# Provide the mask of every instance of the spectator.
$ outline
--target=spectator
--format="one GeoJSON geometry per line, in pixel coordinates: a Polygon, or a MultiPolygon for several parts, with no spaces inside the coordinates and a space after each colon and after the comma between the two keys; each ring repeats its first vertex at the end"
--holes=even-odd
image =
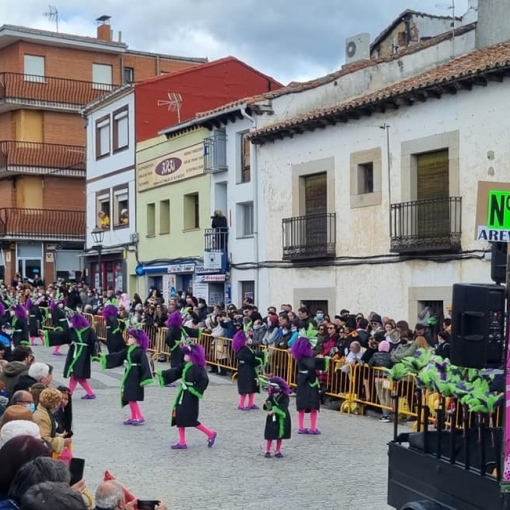
{"type": "Polygon", "coordinates": [[[445,330],[441,330],[438,334],[438,342],[435,348],[436,354],[444,359],[450,359],[450,333],[445,330]]]}
{"type": "Polygon", "coordinates": [[[30,436],[19,436],[10,440],[0,448],[0,501],[7,499],[9,488],[15,476],[20,468],[26,463],[39,457],[50,457],[51,453],[46,444],[30,436]]]}
{"type": "Polygon", "coordinates": [[[30,436],[36,439],[41,440],[40,431],[38,426],[33,421],[21,420],[13,420],[5,424],[0,430],[0,446],[5,444],[12,439],[19,436],[30,436]]]}
{"type": "Polygon", "coordinates": [[[16,405],[10,405],[6,410],[2,416],[0,423],[0,433],[4,425],[12,421],[19,420],[34,421],[32,412],[24,406],[16,405]]]}
{"type": "Polygon", "coordinates": [[[75,491],[67,484],[59,482],[43,482],[30,487],[22,497],[20,510],[56,510],[88,510],[81,495],[75,491]]]}
{"type": "Polygon", "coordinates": [[[28,390],[35,384],[40,383],[47,387],[51,384],[53,378],[52,374],[53,366],[44,363],[36,362],[29,366],[27,374],[20,376],[18,382],[14,387],[14,391],[28,390]]]}
{"type": "Polygon", "coordinates": [[[17,405],[25,407],[33,413],[36,407],[34,403],[34,399],[30,391],[21,390],[14,393],[11,399],[11,405],[17,405]]]}
{"type": "Polygon", "coordinates": [[[62,400],[62,396],[61,392],[53,388],[46,388],[41,394],[39,404],[36,411],[33,416],[34,421],[40,428],[41,437],[48,443],[53,453],[60,455],[63,449],[71,444],[71,438],[64,438],[62,434],[57,434],[57,424],[53,415],[56,411],[62,400]]]}
{"type": "Polygon", "coordinates": [[[12,353],[12,361],[7,364],[0,373],[0,381],[4,383],[5,387],[5,390],[9,396],[15,392],[14,388],[22,375],[27,375],[29,367],[32,363],[34,359],[31,348],[27,346],[17,346],[12,353]]]}

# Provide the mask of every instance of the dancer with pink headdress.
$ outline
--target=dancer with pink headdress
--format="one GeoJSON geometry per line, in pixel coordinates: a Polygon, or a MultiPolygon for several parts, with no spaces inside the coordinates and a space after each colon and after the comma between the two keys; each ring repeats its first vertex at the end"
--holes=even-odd
{"type": "Polygon", "coordinates": [[[64,378],[70,378],[69,389],[73,394],[78,384],[86,391],[85,395],[81,397],[84,400],[91,400],[97,397],[87,381],[91,378],[91,361],[94,359],[99,359],[100,349],[99,343],[96,334],[85,317],[77,312],[71,312],[69,316],[69,321],[71,326],[68,330],[56,331],[40,330],[40,334],[44,339],[46,347],[69,344],[69,348],[64,369],[64,378]]]}
{"type": "Polygon", "coordinates": [[[186,344],[181,347],[184,359],[182,364],[177,367],[157,372],[158,381],[162,387],[181,379],[171,411],[171,425],[177,427],[179,437],[177,443],[170,447],[175,450],[182,450],[187,449],[186,436],[186,428],[194,427],[206,435],[208,447],[212,447],[215,443],[217,436],[216,432],[208,428],[198,420],[199,416],[199,402],[203,397],[204,393],[208,386],[209,380],[206,368],[205,352],[202,346],[194,344],[186,344]]]}
{"type": "Polygon", "coordinates": [[[298,373],[297,380],[296,403],[298,414],[298,434],[320,435],[321,433],[317,427],[318,415],[320,408],[320,386],[316,371],[328,372],[330,357],[314,357],[313,349],[309,339],[306,335],[310,333],[302,331],[299,338],[292,344],[291,353],[297,363],[298,373]],[[310,428],[305,428],[304,423],[304,418],[306,413],[310,414],[310,428]]]}
{"type": "Polygon", "coordinates": [[[256,352],[251,348],[252,339],[242,330],[240,330],[233,336],[232,347],[235,353],[238,363],[237,384],[239,396],[238,410],[246,411],[253,410],[258,410],[259,408],[255,403],[255,394],[260,393],[259,376],[259,370],[267,361],[267,350],[256,352]],[[248,403],[246,406],[246,397],[248,397],[248,403]]]}
{"type": "Polygon", "coordinates": [[[124,420],[123,424],[137,426],[145,424],[145,419],[138,403],[144,401],[144,387],[153,382],[151,366],[147,356],[147,351],[149,344],[149,338],[145,332],[140,328],[130,327],[127,332],[128,338],[128,345],[121,351],[103,355],[101,357],[101,365],[103,369],[109,369],[118,367],[124,364],[125,368],[124,376],[121,383],[121,407],[129,406],[131,415],[129,419],[124,420]]]}

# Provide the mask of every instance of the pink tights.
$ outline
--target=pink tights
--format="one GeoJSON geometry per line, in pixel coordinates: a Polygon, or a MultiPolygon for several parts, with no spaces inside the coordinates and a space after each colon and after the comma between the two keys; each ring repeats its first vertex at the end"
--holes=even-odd
{"type": "MultiPolygon", "coordinates": [[[[277,453],[281,451],[282,441],[282,439],[277,439],[276,442],[276,446],[275,453],[277,453]]],[[[271,451],[272,443],[274,441],[270,440],[266,440],[266,452],[270,452],[271,451]]]]}
{"type": "MultiPolygon", "coordinates": [[[[212,438],[214,435],[214,431],[213,431],[202,424],[199,425],[195,427],[195,428],[208,436],[208,438],[212,438]]],[[[178,432],[179,436],[179,444],[181,445],[185,445],[186,443],[186,432],[184,427],[177,427],[178,432]]]]}
{"type": "MultiPolygon", "coordinates": [[[[314,431],[317,430],[318,412],[318,410],[314,409],[310,411],[310,429],[314,431]]],[[[298,410],[298,427],[300,430],[304,430],[304,420],[305,412],[304,410],[300,410],[299,412],[298,410]]]]}
{"type": "Polygon", "coordinates": [[[238,406],[243,409],[246,405],[246,398],[248,395],[248,407],[250,407],[254,406],[255,394],[256,393],[252,393],[252,394],[245,395],[247,394],[241,395],[239,397],[239,402],[238,406]]]}
{"type": "MultiPolygon", "coordinates": [[[[57,345],[58,346],[55,346],[53,350],[53,354],[58,354],[60,351],[61,346],[57,345]]],[[[34,343],[35,345],[35,342],[34,343]]]]}
{"type": "Polygon", "coordinates": [[[75,393],[74,392],[78,384],[80,384],[89,396],[90,395],[94,395],[94,393],[87,380],[85,379],[75,379],[73,375],[71,375],[69,386],[69,389],[71,393],[75,393]]]}
{"type": "Polygon", "coordinates": [[[129,402],[129,404],[131,415],[131,420],[143,420],[144,418],[143,416],[140,408],[138,402],[131,401],[133,402],[129,402]]]}

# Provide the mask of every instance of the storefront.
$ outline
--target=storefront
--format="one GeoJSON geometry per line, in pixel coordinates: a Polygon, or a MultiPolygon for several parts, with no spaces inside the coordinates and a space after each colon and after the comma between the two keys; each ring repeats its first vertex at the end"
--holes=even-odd
{"type": "Polygon", "coordinates": [[[219,303],[226,303],[230,301],[227,293],[226,276],[225,274],[216,274],[204,273],[204,268],[197,268],[197,272],[201,270],[201,274],[195,274],[193,284],[193,295],[198,298],[203,298],[209,306],[213,306],[219,303]]]}
{"type": "Polygon", "coordinates": [[[93,255],[88,254],[86,263],[87,269],[87,276],[86,280],[88,284],[97,289],[105,287],[103,290],[109,290],[126,292],[126,265],[123,250],[118,251],[103,252],[101,258],[101,267],[99,267],[98,258],[96,251],[93,255]]]}

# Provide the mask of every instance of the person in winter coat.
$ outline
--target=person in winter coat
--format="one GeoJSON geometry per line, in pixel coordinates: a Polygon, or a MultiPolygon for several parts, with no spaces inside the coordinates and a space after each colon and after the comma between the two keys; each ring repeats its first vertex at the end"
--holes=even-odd
{"type": "Polygon", "coordinates": [[[125,322],[119,320],[117,307],[113,305],[106,305],[102,312],[102,315],[106,323],[106,343],[109,354],[123,351],[126,347],[123,334],[125,327],[125,322]]]}
{"type": "Polygon", "coordinates": [[[272,377],[268,379],[268,397],[265,402],[263,407],[267,414],[266,423],[264,433],[264,438],[266,441],[266,448],[265,457],[270,459],[273,440],[276,441],[275,458],[282,458],[281,448],[283,440],[291,439],[291,419],[289,411],[289,399],[290,389],[286,382],[280,377],[272,377]]]}
{"type": "Polygon", "coordinates": [[[91,400],[97,398],[88,382],[91,376],[91,363],[92,359],[99,359],[100,349],[99,343],[96,334],[85,317],[78,313],[74,313],[70,319],[71,328],[66,331],[51,331],[45,330],[40,332],[43,336],[47,347],[51,346],[68,344],[69,348],[64,369],[64,378],[70,378],[69,388],[73,394],[78,384],[83,387],[86,393],[82,398],[84,400],[91,400]]]}
{"type": "MultiPolygon", "coordinates": [[[[390,422],[391,403],[391,391],[387,386],[388,381],[383,371],[380,371],[375,378],[375,386],[377,395],[380,403],[383,408],[383,414],[379,421],[383,423],[387,423],[390,422]]],[[[391,346],[389,342],[385,340],[378,343],[378,350],[372,357],[369,362],[369,365],[373,367],[378,367],[391,368],[393,364],[391,350],[391,346]]]]}
{"type": "Polygon", "coordinates": [[[27,346],[19,346],[14,349],[12,353],[12,361],[7,364],[0,373],[0,380],[5,386],[4,390],[8,396],[12,396],[14,392],[14,389],[22,375],[27,375],[29,368],[33,361],[34,357],[31,348],[27,346]]]}
{"type": "Polygon", "coordinates": [[[316,435],[321,434],[317,426],[318,414],[320,407],[320,388],[319,381],[317,377],[317,370],[328,372],[330,357],[314,358],[312,346],[309,339],[305,337],[299,337],[292,346],[291,351],[293,358],[296,360],[298,372],[296,398],[296,406],[298,413],[298,433],[316,435]],[[305,413],[310,413],[310,429],[304,427],[304,419],[305,413]]]}
{"type": "Polygon", "coordinates": [[[199,421],[199,402],[203,397],[209,383],[206,367],[204,347],[194,344],[182,346],[183,356],[183,363],[177,367],[156,373],[160,386],[165,386],[181,379],[171,412],[171,425],[178,427],[179,441],[170,448],[177,450],[187,449],[186,438],[186,428],[192,427],[204,433],[208,439],[207,444],[209,448],[213,446],[217,436],[216,432],[208,428],[199,421]]]}
{"type": "Polygon", "coordinates": [[[234,336],[232,346],[238,361],[238,367],[237,384],[239,396],[238,410],[246,411],[260,409],[254,402],[256,392],[260,394],[259,375],[259,368],[266,364],[267,358],[267,351],[255,352],[251,347],[252,339],[248,338],[243,330],[239,330],[234,336]],[[246,405],[246,398],[248,395],[248,405],[246,405]]]}
{"type": "Polygon", "coordinates": [[[128,330],[128,345],[122,351],[101,356],[101,365],[103,369],[109,369],[118,367],[124,364],[125,368],[124,376],[121,383],[121,407],[130,406],[131,417],[123,421],[124,425],[142,425],[145,421],[138,403],[144,400],[144,387],[153,382],[151,367],[146,352],[149,345],[149,338],[143,330],[133,328],[128,330]]]}
{"type": "Polygon", "coordinates": [[[438,334],[438,342],[436,345],[435,350],[436,354],[444,359],[450,359],[450,333],[445,330],[441,330],[438,334]]]}

